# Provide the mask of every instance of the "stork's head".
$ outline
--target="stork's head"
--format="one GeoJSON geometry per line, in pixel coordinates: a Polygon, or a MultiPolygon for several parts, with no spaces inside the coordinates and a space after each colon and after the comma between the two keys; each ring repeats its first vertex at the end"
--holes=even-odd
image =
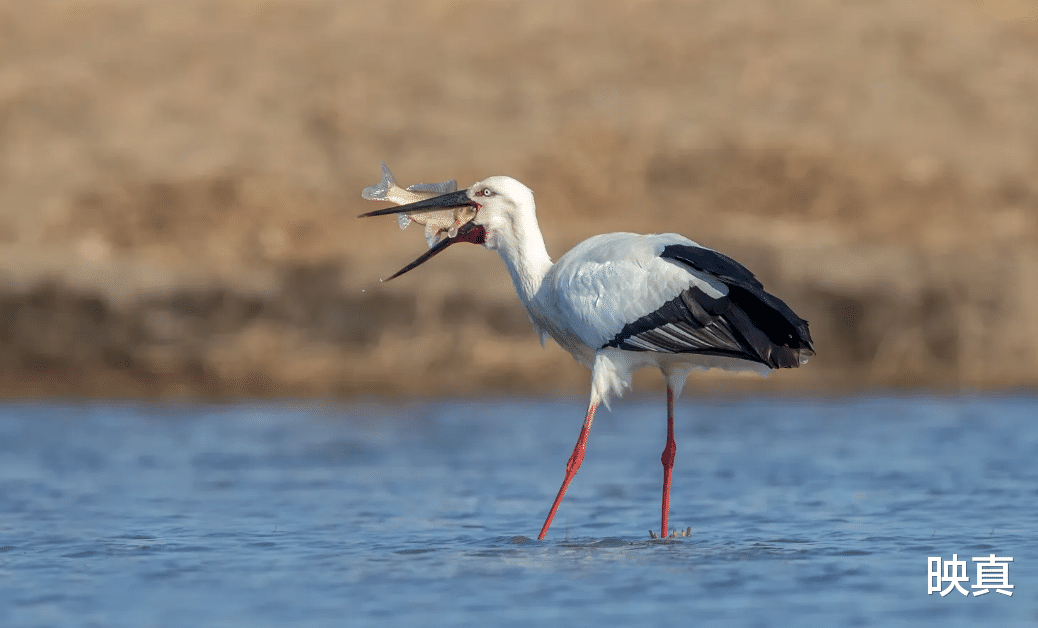
{"type": "Polygon", "coordinates": [[[443,239],[421,256],[389,278],[393,279],[415,268],[454,243],[465,242],[480,244],[489,249],[509,248],[516,247],[531,225],[536,229],[535,205],[532,191],[517,180],[506,176],[494,176],[473,184],[469,188],[408,204],[367,213],[359,217],[365,217],[392,214],[417,214],[458,207],[470,206],[476,209],[476,217],[459,227],[455,236],[443,239]]]}

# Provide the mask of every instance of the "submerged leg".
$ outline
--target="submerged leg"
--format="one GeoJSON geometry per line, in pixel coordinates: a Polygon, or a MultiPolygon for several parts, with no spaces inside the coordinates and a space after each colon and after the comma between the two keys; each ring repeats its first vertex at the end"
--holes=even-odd
{"type": "Polygon", "coordinates": [[[672,388],[668,384],[667,393],[668,434],[666,446],[661,456],[664,472],[662,495],[662,516],[660,537],[665,539],[668,535],[669,504],[671,476],[676,450],[676,445],[674,437],[674,421],[673,416],[674,396],[672,388]]]}
{"type": "Polygon", "coordinates": [[[579,438],[567,464],[565,477],[549,513],[541,529],[538,539],[543,541],[570,482],[580,467],[584,456],[590,428],[593,421],[595,411],[597,407],[597,402],[593,401],[589,406],[587,413],[579,438]]]}

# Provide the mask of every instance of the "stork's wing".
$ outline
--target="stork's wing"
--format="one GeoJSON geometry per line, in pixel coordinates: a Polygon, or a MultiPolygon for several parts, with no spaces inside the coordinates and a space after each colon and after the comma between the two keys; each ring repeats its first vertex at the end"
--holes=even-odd
{"type": "MultiPolygon", "coordinates": [[[[634,351],[649,351],[669,353],[695,353],[726,356],[756,361],[760,361],[747,342],[738,336],[732,321],[723,316],[712,314],[704,306],[705,302],[714,307],[728,298],[712,299],[697,287],[690,287],[656,310],[628,324],[608,342],[603,345],[634,351]]],[[[748,328],[752,336],[756,331],[751,324],[748,328]]]]}
{"type": "MultiPolygon", "coordinates": [[[[671,245],[664,248],[660,258],[673,260],[688,265],[694,271],[709,272],[728,286],[727,303],[714,305],[716,311],[723,311],[742,333],[766,364],[773,367],[796,367],[815,353],[807,321],[799,317],[784,301],[765,291],[762,284],[741,264],[715,251],[696,246],[671,245]],[[762,334],[763,338],[757,338],[754,329],[762,334]]],[[[705,304],[709,312],[711,303],[705,304]]]]}
{"type": "Polygon", "coordinates": [[[612,234],[586,241],[560,261],[558,298],[564,314],[583,341],[596,348],[615,347],[625,350],[716,355],[763,363],[771,368],[794,367],[813,353],[807,324],[776,297],[764,291],[763,286],[745,267],[728,257],[671,234],[660,236],[635,236],[631,234],[612,234]]]}

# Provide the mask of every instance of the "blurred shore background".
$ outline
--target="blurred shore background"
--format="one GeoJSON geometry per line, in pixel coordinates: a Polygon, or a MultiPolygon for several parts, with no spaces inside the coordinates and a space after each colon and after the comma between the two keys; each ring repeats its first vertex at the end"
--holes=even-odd
{"type": "MultiPolygon", "coordinates": [[[[541,349],[497,255],[473,246],[457,246],[416,272],[385,285],[379,282],[426,249],[419,227],[400,232],[393,218],[357,220],[355,215],[379,207],[360,198],[361,189],[379,181],[379,161],[387,161],[402,185],[455,178],[462,187],[496,173],[512,175],[534,189],[549,251],[555,258],[586,237],[606,231],[677,232],[741,260],[810,323],[819,354],[806,367],[762,379],[710,373],[691,377],[689,391],[782,390],[827,394],[887,387],[947,391],[1034,388],[1038,381],[1038,4],[1029,0],[633,2],[233,0],[42,0],[30,3],[0,0],[0,395],[129,397],[356,396],[586,393],[588,373],[554,344],[541,349]]],[[[661,388],[659,375],[645,372],[637,385],[661,388]]]]}

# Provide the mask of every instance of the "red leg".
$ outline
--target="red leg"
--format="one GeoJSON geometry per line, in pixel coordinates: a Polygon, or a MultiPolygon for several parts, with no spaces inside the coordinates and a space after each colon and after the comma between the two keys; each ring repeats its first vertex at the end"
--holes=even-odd
{"type": "Polygon", "coordinates": [[[660,538],[667,538],[668,534],[669,502],[671,479],[671,474],[674,462],[676,450],[676,445],[674,437],[674,428],[673,409],[674,401],[672,389],[668,385],[667,396],[668,430],[667,443],[661,457],[664,470],[664,474],[662,494],[662,517],[660,538]]]}
{"type": "Polygon", "coordinates": [[[598,403],[591,403],[588,408],[587,415],[577,442],[566,468],[566,475],[538,537],[539,541],[544,539],[571,480],[575,475],[580,467],[584,456],[590,428],[593,421],[595,411],[598,403]]]}

